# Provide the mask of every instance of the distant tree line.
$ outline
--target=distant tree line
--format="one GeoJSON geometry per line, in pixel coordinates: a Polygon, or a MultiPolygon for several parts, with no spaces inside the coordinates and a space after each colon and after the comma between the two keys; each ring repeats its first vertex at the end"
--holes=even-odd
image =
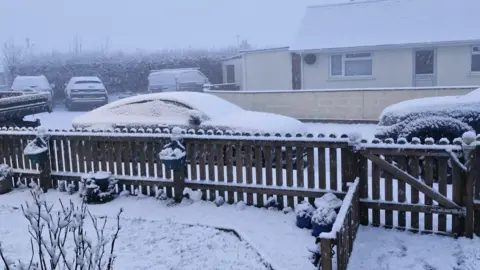
{"type": "Polygon", "coordinates": [[[222,83],[222,74],[221,59],[229,57],[238,53],[239,48],[232,47],[224,49],[202,50],[189,49],[185,50],[164,50],[156,53],[138,52],[129,54],[119,53],[106,55],[103,51],[90,53],[85,52],[75,53],[62,53],[56,52],[40,55],[29,54],[27,49],[12,44],[6,43],[4,47],[4,62],[7,79],[10,83],[17,75],[45,75],[51,84],[53,84],[56,97],[62,98],[65,85],[72,76],[98,76],[104,83],[109,92],[123,92],[127,91],[138,92],[146,92],[148,85],[148,76],[151,70],[178,68],[197,68],[208,77],[211,83],[216,84],[222,83]]]}

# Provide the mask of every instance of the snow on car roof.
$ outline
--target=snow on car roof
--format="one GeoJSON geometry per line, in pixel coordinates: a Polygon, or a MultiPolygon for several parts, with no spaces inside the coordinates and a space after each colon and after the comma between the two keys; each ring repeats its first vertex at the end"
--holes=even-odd
{"type": "Polygon", "coordinates": [[[480,33],[477,28],[478,12],[480,8],[480,1],[476,0],[377,0],[373,1],[351,1],[346,3],[308,7],[302,21],[295,41],[289,48],[294,51],[309,50],[326,50],[330,49],[381,46],[407,45],[412,46],[428,43],[428,44],[476,41],[480,41],[480,33]]]}
{"type": "Polygon", "coordinates": [[[387,114],[396,113],[394,114],[401,115],[399,114],[405,115],[414,112],[427,110],[432,109],[439,110],[443,108],[447,109],[452,108],[459,109],[469,107],[465,104],[471,104],[477,101],[479,105],[474,106],[480,106],[480,88],[478,88],[465,95],[456,96],[452,96],[430,97],[414,99],[401,102],[394,104],[385,108],[380,116],[380,120],[387,114]]]}
{"type": "Polygon", "coordinates": [[[11,89],[16,90],[24,90],[25,88],[34,87],[39,87],[47,89],[50,88],[48,81],[45,76],[41,75],[37,76],[16,76],[12,84],[11,89]]]}
{"type": "Polygon", "coordinates": [[[102,81],[98,78],[100,77],[94,76],[79,76],[77,77],[73,77],[71,78],[72,82],[85,81],[96,81],[100,82],[102,81]]]}

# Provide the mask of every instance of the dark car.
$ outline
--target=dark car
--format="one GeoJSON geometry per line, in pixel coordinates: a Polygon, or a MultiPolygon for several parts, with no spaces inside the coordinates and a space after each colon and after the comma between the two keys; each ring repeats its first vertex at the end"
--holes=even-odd
{"type": "Polygon", "coordinates": [[[387,107],[381,114],[377,131],[375,136],[380,139],[392,138],[396,140],[400,138],[405,138],[409,141],[413,138],[417,137],[423,141],[426,138],[432,138],[437,142],[442,138],[446,138],[451,142],[456,138],[461,137],[464,132],[471,131],[480,132],[480,87],[465,95],[424,98],[405,101],[387,107]]]}

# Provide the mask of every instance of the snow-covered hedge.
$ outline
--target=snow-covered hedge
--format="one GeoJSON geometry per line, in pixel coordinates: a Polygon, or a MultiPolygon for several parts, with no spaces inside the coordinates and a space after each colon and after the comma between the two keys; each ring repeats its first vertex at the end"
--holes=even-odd
{"type": "Polygon", "coordinates": [[[0,181],[4,181],[5,180],[10,176],[13,174],[13,169],[11,168],[6,164],[0,164],[0,181]]]}

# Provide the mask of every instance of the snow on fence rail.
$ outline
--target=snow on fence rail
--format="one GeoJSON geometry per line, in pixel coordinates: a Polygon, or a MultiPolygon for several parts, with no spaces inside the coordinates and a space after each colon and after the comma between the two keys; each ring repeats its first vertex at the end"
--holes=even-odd
{"type": "Polygon", "coordinates": [[[165,129],[94,131],[49,131],[49,160],[41,170],[24,156],[22,151],[28,141],[34,139],[36,132],[32,129],[11,129],[1,128],[0,133],[0,163],[5,162],[14,168],[16,180],[39,180],[44,188],[55,187],[57,180],[78,181],[83,174],[92,171],[106,170],[112,172],[119,181],[118,188],[153,196],[159,188],[170,197],[181,194],[183,187],[202,190],[204,200],[213,200],[220,195],[230,204],[241,200],[260,207],[267,206],[276,200],[278,207],[293,207],[305,198],[311,201],[327,192],[332,192],[342,198],[347,192],[347,183],[359,178],[361,224],[401,228],[416,231],[439,232],[451,234],[463,234],[474,223],[466,213],[475,208],[475,231],[480,234],[480,205],[469,198],[468,182],[476,200],[480,200],[480,180],[473,183],[477,192],[473,192],[473,184],[466,180],[475,177],[475,171],[467,173],[450,161],[452,153],[461,157],[463,153],[462,140],[456,140],[454,144],[433,144],[430,139],[421,144],[417,139],[411,142],[387,140],[383,141],[351,139],[346,135],[309,134],[278,137],[278,135],[242,134],[231,132],[221,133],[213,131],[189,130],[184,134],[187,158],[186,180],[173,177],[173,171],[167,170],[157,157],[163,146],[169,141],[171,130],[165,129]]]}

